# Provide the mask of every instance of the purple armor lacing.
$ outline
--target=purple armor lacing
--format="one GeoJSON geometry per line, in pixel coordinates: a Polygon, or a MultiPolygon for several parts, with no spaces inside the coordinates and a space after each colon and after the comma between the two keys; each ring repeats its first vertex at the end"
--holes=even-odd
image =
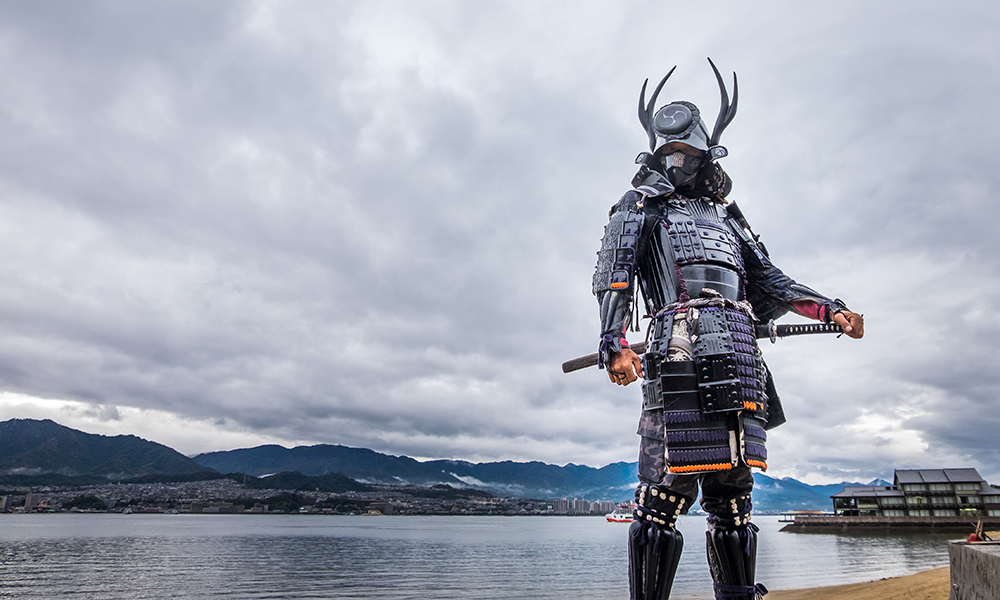
{"type": "Polygon", "coordinates": [[[666,432],[667,443],[690,443],[719,441],[729,439],[729,430],[692,430],[690,431],[670,431],[666,432]]]}
{"type": "Polygon", "coordinates": [[[728,461],[731,457],[729,448],[716,448],[712,449],[674,450],[669,451],[669,457],[672,463],[677,462],[691,463],[698,462],[722,460],[728,461]]]}
{"type": "Polygon", "coordinates": [[[737,586],[714,583],[715,598],[718,600],[733,600],[749,598],[751,597],[757,599],[763,598],[768,592],[767,588],[762,584],[758,583],[752,586],[737,586]]]}
{"type": "Polygon", "coordinates": [[[669,424],[676,424],[689,423],[698,421],[717,422],[725,420],[725,415],[709,414],[704,414],[699,411],[671,411],[663,413],[664,423],[669,424]]]}
{"type": "Polygon", "coordinates": [[[651,536],[651,533],[655,526],[651,523],[647,522],[642,522],[642,526],[634,529],[630,532],[637,545],[641,546],[645,546],[649,543],[650,537],[653,537],[653,552],[656,556],[660,554],[660,536],[651,536]]]}
{"type": "Polygon", "coordinates": [[[603,359],[604,355],[608,352],[609,346],[613,347],[614,343],[616,342],[614,334],[605,334],[601,339],[598,351],[598,368],[602,370],[606,366],[603,359]]]}

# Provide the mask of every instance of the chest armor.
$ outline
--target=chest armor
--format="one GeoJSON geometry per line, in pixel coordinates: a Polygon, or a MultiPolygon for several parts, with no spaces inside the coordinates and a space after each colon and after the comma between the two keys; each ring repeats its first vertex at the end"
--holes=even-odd
{"type": "Polygon", "coordinates": [[[743,267],[738,241],[726,220],[725,209],[719,205],[701,200],[671,201],[667,206],[664,219],[659,219],[651,232],[649,251],[643,264],[639,265],[644,285],[644,293],[649,303],[648,310],[652,314],[686,296],[696,299],[704,288],[717,290],[722,296],[731,300],[744,300],[743,267]]]}

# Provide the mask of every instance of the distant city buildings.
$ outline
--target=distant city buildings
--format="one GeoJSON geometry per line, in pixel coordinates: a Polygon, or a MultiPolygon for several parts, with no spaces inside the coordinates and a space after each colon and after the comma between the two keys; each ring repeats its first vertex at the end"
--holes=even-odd
{"type": "Polygon", "coordinates": [[[552,501],[552,513],[557,514],[590,515],[604,515],[614,511],[617,506],[615,502],[605,500],[593,502],[575,498],[571,500],[564,498],[552,501]]]}

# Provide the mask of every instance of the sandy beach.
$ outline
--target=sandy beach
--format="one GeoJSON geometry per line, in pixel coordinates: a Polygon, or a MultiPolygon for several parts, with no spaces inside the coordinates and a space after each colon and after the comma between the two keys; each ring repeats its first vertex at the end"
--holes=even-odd
{"type": "Polygon", "coordinates": [[[767,600],[945,600],[949,597],[950,573],[949,567],[942,567],[906,576],[896,577],[863,583],[795,590],[785,590],[773,591],[766,596],[767,600]]]}

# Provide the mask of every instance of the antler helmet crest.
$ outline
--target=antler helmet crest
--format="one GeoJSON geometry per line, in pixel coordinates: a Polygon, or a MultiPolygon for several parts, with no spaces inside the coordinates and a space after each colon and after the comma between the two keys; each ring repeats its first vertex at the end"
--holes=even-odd
{"type": "Polygon", "coordinates": [[[665,83],[676,69],[676,66],[661,80],[653,92],[647,104],[645,100],[648,78],[643,84],[639,99],[638,114],[640,122],[646,131],[649,139],[650,151],[654,153],[665,144],[676,141],[710,153],[715,158],[727,155],[725,149],[718,145],[723,132],[735,116],[738,102],[738,83],[734,72],[733,96],[731,104],[723,78],[709,57],[709,62],[717,79],[721,96],[721,108],[713,131],[710,136],[701,118],[699,109],[692,103],[684,101],[674,101],[654,112],[656,100],[665,83]]]}

